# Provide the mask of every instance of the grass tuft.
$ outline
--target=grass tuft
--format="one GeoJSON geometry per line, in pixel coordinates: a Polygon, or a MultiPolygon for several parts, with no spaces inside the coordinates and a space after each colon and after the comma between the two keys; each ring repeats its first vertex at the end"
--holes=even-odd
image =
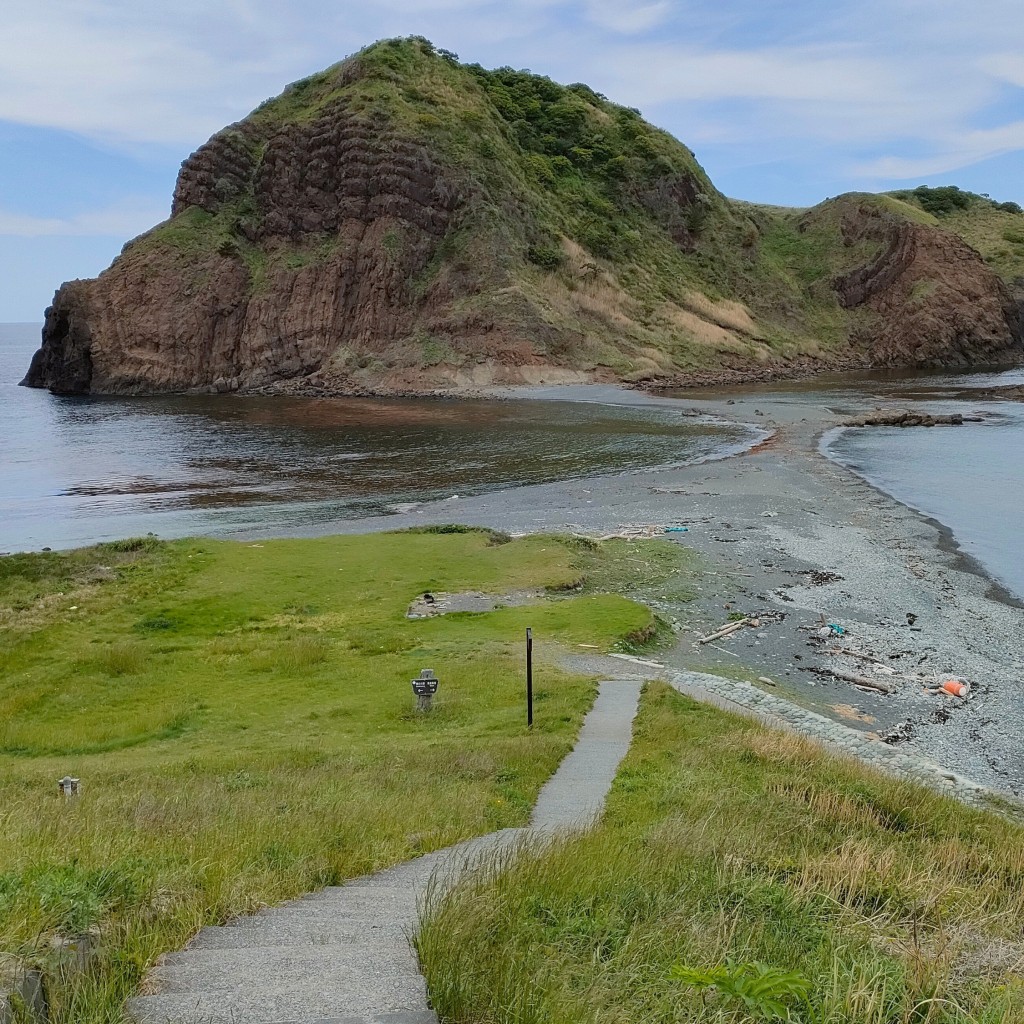
{"type": "MultiPolygon", "coordinates": [[[[484,530],[449,527],[388,535],[273,541],[257,546],[209,541],[142,541],[0,559],[0,945],[6,956],[44,968],[54,1024],[112,1024],[158,954],[183,946],[196,929],[478,834],[526,822],[537,790],[569,748],[592,694],[592,683],[544,664],[544,644],[587,642],[606,649],[652,621],[649,609],[614,594],[586,593],[480,614],[408,620],[405,609],[424,590],[543,591],[578,579],[578,548],[553,537],[510,538],[484,530]],[[84,933],[100,940],[96,966],[83,975],[63,972],[50,940],[84,933]],[[538,637],[536,724],[528,733],[522,707],[521,638],[529,625],[538,637]],[[425,665],[435,668],[442,683],[431,715],[415,714],[410,681],[425,665]],[[57,795],[55,781],[67,773],[82,779],[82,795],[70,803],[57,795]]],[[[594,572],[615,548],[588,550],[594,572]]]]}
{"type": "Polygon", "coordinates": [[[591,831],[487,858],[448,896],[430,893],[417,942],[434,1004],[443,1020],[502,1024],[571,1021],[744,1023],[769,1020],[824,1024],[1011,1024],[1024,1020],[1024,941],[1024,827],[832,755],[805,738],[776,732],[682,697],[661,684],[651,684],[644,695],[632,750],[620,770],[603,821],[591,831]]]}

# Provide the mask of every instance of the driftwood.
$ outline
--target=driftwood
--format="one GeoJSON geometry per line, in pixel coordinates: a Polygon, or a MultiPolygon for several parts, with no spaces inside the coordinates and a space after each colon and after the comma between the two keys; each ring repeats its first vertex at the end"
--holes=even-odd
{"type": "Polygon", "coordinates": [[[834,670],[829,673],[839,679],[853,683],[855,685],[888,694],[892,694],[896,691],[896,687],[892,684],[884,681],[872,678],[834,670]]]}
{"type": "Polygon", "coordinates": [[[827,654],[834,655],[843,655],[870,662],[875,664],[887,666],[887,662],[872,655],[846,648],[833,648],[826,651],[827,654]]]}
{"type": "Polygon", "coordinates": [[[744,618],[730,623],[713,633],[705,637],[698,638],[698,643],[703,644],[716,640],[729,635],[752,622],[749,618],[744,618]]]}

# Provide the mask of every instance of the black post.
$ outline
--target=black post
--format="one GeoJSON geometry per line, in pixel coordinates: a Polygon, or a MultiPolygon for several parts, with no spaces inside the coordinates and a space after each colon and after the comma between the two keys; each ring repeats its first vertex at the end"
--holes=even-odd
{"type": "Polygon", "coordinates": [[[532,727],[533,721],[533,690],[532,667],[532,654],[533,646],[532,629],[527,627],[526,634],[526,678],[527,700],[527,715],[528,727],[532,727]]]}

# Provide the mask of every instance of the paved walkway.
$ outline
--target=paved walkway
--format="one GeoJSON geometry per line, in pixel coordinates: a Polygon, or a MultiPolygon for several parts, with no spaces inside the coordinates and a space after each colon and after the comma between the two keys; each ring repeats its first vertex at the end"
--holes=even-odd
{"type": "Polygon", "coordinates": [[[140,1024],[437,1024],[409,938],[416,928],[418,908],[429,884],[448,886],[476,859],[498,848],[526,842],[540,835],[587,827],[600,813],[618,767],[628,749],[642,683],[637,678],[604,680],[575,747],[540,793],[530,826],[483,836],[340,886],[323,889],[300,899],[221,926],[204,928],[184,951],[164,956],[145,986],[154,994],[133,998],[128,1010],[140,1024]]]}

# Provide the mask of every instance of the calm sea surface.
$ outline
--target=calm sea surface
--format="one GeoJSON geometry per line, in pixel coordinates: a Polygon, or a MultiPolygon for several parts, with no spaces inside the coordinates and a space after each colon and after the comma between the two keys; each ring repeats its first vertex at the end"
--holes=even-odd
{"type": "Polygon", "coordinates": [[[278,399],[198,396],[136,399],[59,398],[42,391],[17,387],[39,342],[39,326],[0,324],[0,551],[69,547],[149,532],[162,536],[227,535],[254,529],[286,532],[339,520],[384,514],[405,503],[479,493],[505,487],[690,462],[742,449],[752,436],[744,429],[702,425],[687,420],[674,409],[656,406],[641,408],[568,402],[327,399],[278,399]]]}
{"type": "Polygon", "coordinates": [[[826,441],[825,451],[884,491],[950,527],[963,552],[972,557],[1016,595],[1024,599],[1024,544],[1021,540],[1021,508],[1024,503],[1024,402],[948,401],[951,391],[1009,384],[1024,384],[1024,371],[1016,370],[1000,374],[977,374],[960,377],[929,377],[909,385],[905,382],[881,386],[875,391],[900,393],[927,402],[930,411],[986,412],[986,421],[954,428],[938,427],[930,429],[877,428],[844,432],[826,441]]]}
{"type": "MultiPolygon", "coordinates": [[[[403,504],[526,484],[685,463],[741,450],[751,437],[738,428],[697,425],[668,406],[635,407],[552,401],[281,399],[199,396],[137,399],[62,398],[17,386],[39,341],[37,325],[0,325],[0,551],[68,547],[152,531],[160,536],[229,535],[255,529],[289,531],[398,510],[403,504]]],[[[1011,590],[1024,598],[1024,544],[1020,540],[1020,509],[1024,501],[1024,403],[951,400],[954,391],[1024,382],[1024,370],[996,374],[907,376],[851,375],[742,389],[742,393],[850,411],[872,396],[927,403],[929,411],[984,411],[987,422],[955,428],[915,429],[883,428],[839,433],[825,439],[824,451],[882,489],[951,528],[962,549],[1011,590]]]]}

